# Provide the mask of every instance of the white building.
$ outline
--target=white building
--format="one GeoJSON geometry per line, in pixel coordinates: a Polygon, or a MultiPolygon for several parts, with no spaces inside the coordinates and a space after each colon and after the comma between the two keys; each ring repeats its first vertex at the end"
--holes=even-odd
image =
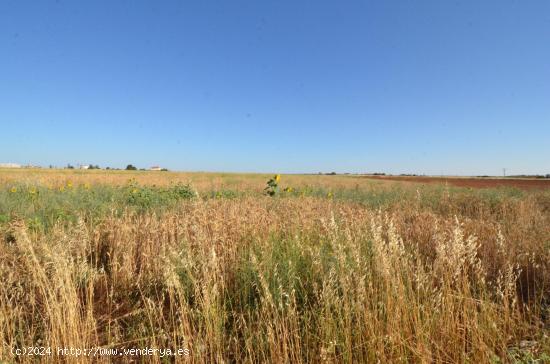
{"type": "Polygon", "coordinates": [[[0,168],[21,168],[21,165],[14,163],[0,163],[0,168]]]}
{"type": "Polygon", "coordinates": [[[90,165],[80,165],[80,169],[85,169],[85,170],[90,168],[90,165]]]}
{"type": "Polygon", "coordinates": [[[153,166],[149,169],[152,171],[160,171],[163,169],[159,166],[153,166]]]}

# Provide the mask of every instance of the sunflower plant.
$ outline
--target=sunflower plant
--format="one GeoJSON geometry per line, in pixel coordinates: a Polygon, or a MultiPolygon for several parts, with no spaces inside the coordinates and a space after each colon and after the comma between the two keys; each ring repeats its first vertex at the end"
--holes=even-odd
{"type": "Polygon", "coordinates": [[[278,194],[279,192],[279,183],[281,176],[278,174],[268,180],[267,185],[264,189],[268,195],[272,197],[278,194]]]}

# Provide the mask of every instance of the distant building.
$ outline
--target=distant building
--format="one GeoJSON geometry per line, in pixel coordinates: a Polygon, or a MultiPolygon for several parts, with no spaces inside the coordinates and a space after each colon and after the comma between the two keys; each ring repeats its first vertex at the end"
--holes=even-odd
{"type": "Polygon", "coordinates": [[[153,166],[149,169],[152,171],[160,171],[163,169],[159,166],[153,166]]]}
{"type": "Polygon", "coordinates": [[[82,169],[86,170],[90,168],[90,165],[80,165],[80,169],[82,169]]]}
{"type": "Polygon", "coordinates": [[[21,165],[14,163],[0,163],[0,168],[21,168],[21,165]]]}

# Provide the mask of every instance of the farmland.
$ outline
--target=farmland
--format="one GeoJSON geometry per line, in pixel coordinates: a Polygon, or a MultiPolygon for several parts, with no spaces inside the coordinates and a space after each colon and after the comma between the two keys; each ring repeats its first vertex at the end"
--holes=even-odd
{"type": "Polygon", "coordinates": [[[448,184],[457,187],[484,188],[509,187],[521,189],[546,189],[550,188],[550,179],[546,178],[506,178],[484,177],[434,177],[412,176],[368,176],[368,178],[391,181],[410,182],[422,184],[448,184]]]}
{"type": "MultiPolygon", "coordinates": [[[[190,357],[177,357],[172,360],[202,363],[223,362],[404,362],[482,363],[550,361],[550,188],[523,188],[523,184],[466,185],[436,181],[340,176],[247,174],[0,169],[0,361],[36,362],[32,356],[12,357],[11,348],[38,346],[86,348],[187,348],[190,357]],[[273,197],[266,194],[266,181],[272,180],[273,197]]],[[[120,362],[161,362],[167,358],[123,356],[120,362]]],[[[83,362],[112,362],[112,357],[77,357],[65,360],[83,362]]],[[[54,355],[39,358],[47,362],[58,362],[62,359],[54,355]]]]}

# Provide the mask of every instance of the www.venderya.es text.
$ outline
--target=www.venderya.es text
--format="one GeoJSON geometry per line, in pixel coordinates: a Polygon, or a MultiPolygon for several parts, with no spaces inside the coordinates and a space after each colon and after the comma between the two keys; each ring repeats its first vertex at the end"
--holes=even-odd
{"type": "Polygon", "coordinates": [[[52,348],[54,347],[35,346],[37,347],[29,346],[31,347],[11,348],[12,355],[17,356],[60,356],[83,357],[116,356],[155,356],[162,357],[189,356],[191,351],[187,348],[154,348],[150,347],[138,348],[108,348],[96,347],[86,348],[60,347],[52,348]]]}

